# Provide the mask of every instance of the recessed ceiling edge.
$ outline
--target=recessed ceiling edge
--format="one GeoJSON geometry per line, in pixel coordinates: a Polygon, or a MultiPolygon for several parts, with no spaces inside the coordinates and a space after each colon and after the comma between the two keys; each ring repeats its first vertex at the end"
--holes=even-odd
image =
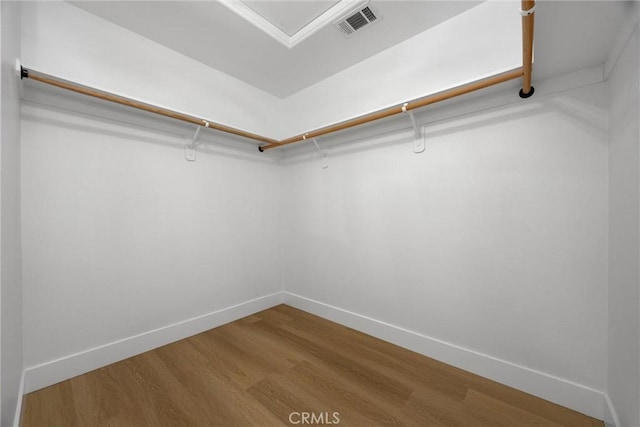
{"type": "Polygon", "coordinates": [[[334,24],[344,18],[350,16],[363,8],[370,0],[341,0],[316,18],[293,35],[290,36],[277,27],[246,4],[241,0],[225,0],[220,3],[271,37],[290,49],[294,47],[308,37],[312,35],[327,25],[334,24]]]}

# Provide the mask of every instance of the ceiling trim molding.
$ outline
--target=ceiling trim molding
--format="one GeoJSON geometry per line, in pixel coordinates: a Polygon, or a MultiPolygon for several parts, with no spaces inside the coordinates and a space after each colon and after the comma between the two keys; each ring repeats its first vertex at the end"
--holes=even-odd
{"type": "Polygon", "coordinates": [[[351,12],[363,7],[370,1],[368,0],[341,0],[298,31],[294,35],[290,36],[283,31],[250,7],[241,0],[225,0],[220,2],[229,9],[286,47],[291,49],[304,40],[326,26],[335,22],[346,16],[351,12]]]}

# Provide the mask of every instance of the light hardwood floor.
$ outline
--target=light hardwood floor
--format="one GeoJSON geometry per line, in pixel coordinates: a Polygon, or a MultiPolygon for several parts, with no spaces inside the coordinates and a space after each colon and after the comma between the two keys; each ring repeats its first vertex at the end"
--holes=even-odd
{"type": "Polygon", "coordinates": [[[285,305],[280,305],[271,309],[26,395],[22,426],[268,426],[303,425],[302,421],[320,421],[322,425],[357,426],[399,425],[416,426],[514,426],[603,426],[602,422],[570,410],[328,321],[285,305]]]}

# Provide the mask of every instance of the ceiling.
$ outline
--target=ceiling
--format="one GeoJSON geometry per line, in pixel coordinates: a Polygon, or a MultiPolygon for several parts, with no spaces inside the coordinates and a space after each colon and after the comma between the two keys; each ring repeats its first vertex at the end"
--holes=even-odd
{"type": "MultiPolygon", "coordinates": [[[[305,88],[459,14],[482,2],[476,1],[383,1],[371,0],[368,5],[376,10],[380,20],[347,37],[333,25],[338,16],[293,46],[288,46],[267,33],[248,16],[238,14],[237,8],[228,7],[231,2],[203,1],[71,1],[74,5],[116,24],[281,98],[285,98],[305,88]]],[[[275,1],[234,1],[242,10],[252,9],[287,35],[305,27],[316,18],[322,18],[322,13],[331,7],[363,4],[352,0],[307,1],[303,0],[275,1]]]]}
{"type": "MultiPolygon", "coordinates": [[[[347,38],[333,23],[353,6],[361,5],[367,1],[349,0],[327,0],[315,1],[299,0],[171,1],[157,1],[71,1],[74,5],[276,96],[284,99],[299,91],[457,15],[477,5],[479,1],[384,1],[372,0],[366,4],[381,18],[347,38]]],[[[536,11],[534,81],[601,64],[605,61],[630,5],[626,1],[538,1],[536,11]]]]}

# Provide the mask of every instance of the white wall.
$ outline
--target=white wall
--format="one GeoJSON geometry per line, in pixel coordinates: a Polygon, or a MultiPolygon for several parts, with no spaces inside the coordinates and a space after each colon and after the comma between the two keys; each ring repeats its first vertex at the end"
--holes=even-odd
{"type": "MultiPolygon", "coordinates": [[[[522,103],[513,90],[511,105],[434,123],[426,127],[427,149],[423,154],[413,154],[410,133],[373,136],[365,143],[329,149],[330,167],[323,171],[316,161],[289,160],[285,180],[286,186],[285,289],[289,292],[497,359],[597,391],[604,391],[606,378],[607,176],[606,90],[604,84],[597,84],[546,96],[541,88],[538,96],[522,103]]],[[[590,409],[592,414],[602,415],[602,396],[590,409]]],[[[466,107],[451,107],[450,115],[466,107]]]]}
{"type": "Polygon", "coordinates": [[[1,426],[7,426],[12,424],[18,401],[20,381],[23,367],[22,358],[22,299],[21,276],[20,191],[20,107],[18,83],[15,73],[15,60],[20,57],[20,3],[3,1],[0,5],[1,25],[0,38],[1,44],[0,93],[2,113],[0,119],[1,142],[0,147],[0,219],[0,235],[1,241],[0,254],[0,339],[0,366],[1,426]]]}
{"type": "MultiPolygon", "coordinates": [[[[252,150],[217,147],[191,164],[183,160],[180,133],[188,135],[188,128],[58,93],[48,93],[35,84],[27,86],[23,117],[23,185],[25,365],[32,368],[109,344],[282,289],[281,260],[287,259],[284,280],[287,291],[407,329],[567,383],[577,383],[596,394],[605,388],[607,220],[607,148],[605,86],[598,84],[546,96],[543,87],[536,98],[523,103],[512,90],[509,94],[430,111],[428,116],[441,118],[464,112],[468,115],[427,125],[428,150],[422,155],[413,154],[407,132],[384,134],[401,120],[380,124],[380,134],[363,143],[331,148],[330,168],[322,171],[317,163],[288,158],[283,174],[280,166],[252,150]],[[480,113],[483,105],[513,104],[480,113]]],[[[373,130],[366,128],[341,137],[357,137],[373,130]]]]}
{"type": "MultiPolygon", "coordinates": [[[[82,100],[65,99],[65,94],[58,94],[55,103],[63,109],[26,102],[23,107],[22,154],[24,341],[25,367],[30,368],[110,344],[251,300],[281,291],[279,224],[281,167],[256,151],[254,146],[231,148],[211,143],[202,148],[195,163],[185,162],[180,131],[186,137],[193,131],[156,118],[82,100]]],[[[26,87],[25,97],[32,99],[34,88],[26,87]]],[[[202,131],[202,138],[211,140],[213,133],[202,131]]]]}
{"type": "Polygon", "coordinates": [[[46,1],[42,2],[25,2],[23,9],[23,44],[22,61],[25,66],[69,80],[199,117],[266,136],[279,134],[281,100],[271,95],[125,29],[62,1],[46,1]]]}
{"type": "Polygon", "coordinates": [[[608,310],[608,376],[607,391],[616,413],[621,427],[635,427],[640,425],[640,272],[640,133],[639,126],[640,116],[639,55],[640,43],[636,16],[636,27],[628,39],[608,78],[609,97],[610,147],[609,159],[610,179],[609,193],[610,219],[609,229],[610,243],[608,310]]]}

